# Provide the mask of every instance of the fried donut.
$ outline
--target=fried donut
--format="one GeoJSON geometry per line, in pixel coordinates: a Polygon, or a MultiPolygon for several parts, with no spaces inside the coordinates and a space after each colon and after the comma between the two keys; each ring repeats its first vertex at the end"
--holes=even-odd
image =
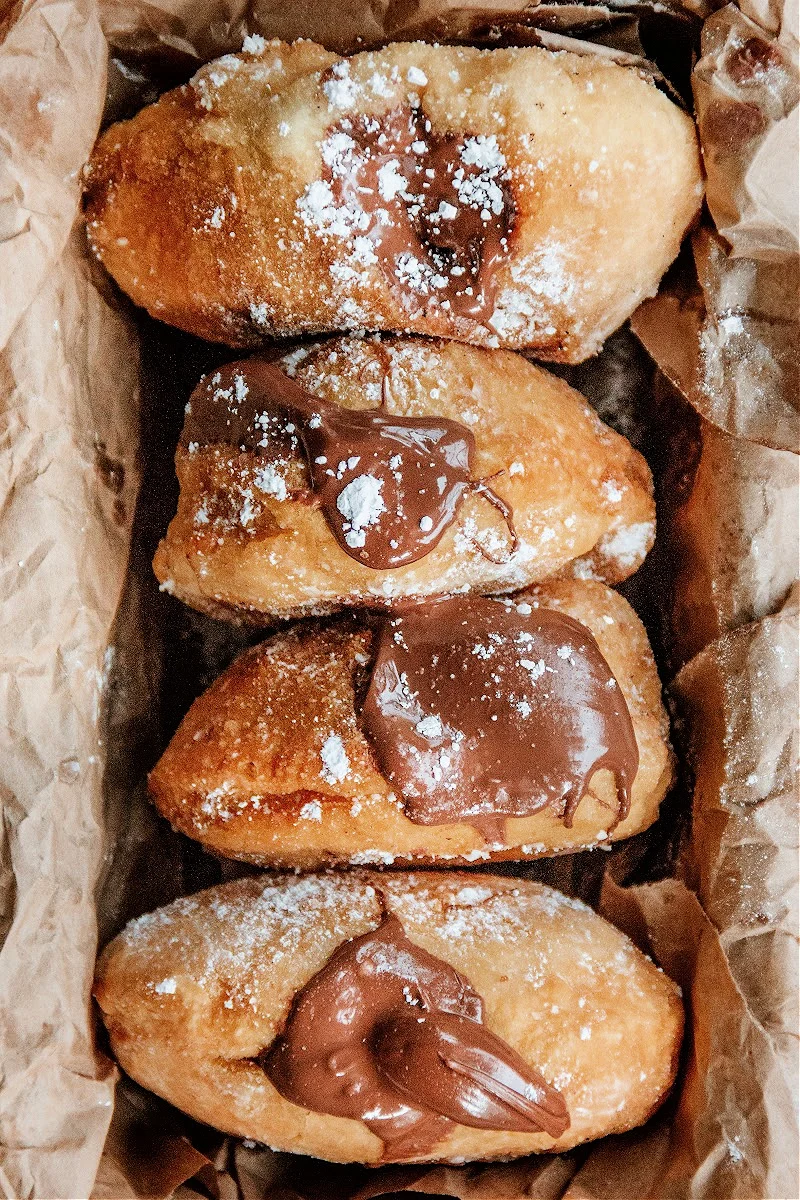
{"type": "Polygon", "coordinates": [[[550,361],[579,362],[590,356],[657,286],[700,206],[703,191],[695,124],[644,75],[601,58],[533,47],[489,50],[409,43],[341,59],[306,41],[289,44],[250,39],[247,53],[226,56],[203,67],[189,83],[102,134],[86,171],[85,210],[90,244],[120,286],[153,316],[207,339],[250,348],[276,336],[362,328],[424,333],[491,347],[528,348],[550,361]]]}
{"type": "MultiPolygon", "coordinates": [[[[465,642],[435,603],[386,622],[384,643],[396,647],[395,634],[407,638],[408,617],[420,611],[434,642],[422,654],[441,654],[445,675],[456,661],[454,695],[438,689],[404,720],[377,724],[369,701],[389,676],[376,674],[376,629],[357,619],[283,633],[244,653],[192,706],[148,780],[157,808],[176,828],[222,854],[262,865],[311,868],[326,864],[442,863],[541,857],[600,845],[638,833],[653,822],[672,777],[672,761],[659,681],[644,629],[626,601],[603,583],[565,579],[515,597],[513,603],[481,599],[477,604],[497,610],[504,631],[509,608],[519,625],[517,663],[502,662],[493,630],[468,628],[465,642]],[[475,713],[459,702],[459,696],[480,696],[486,679],[498,681],[504,697],[475,713]],[[448,755],[438,786],[420,787],[412,768],[423,753],[422,771],[434,771],[448,755]],[[442,733],[449,716],[451,727],[472,732],[463,751],[442,733]],[[591,680],[587,687],[587,632],[596,645],[591,680]],[[459,653],[469,670],[458,671],[459,653]]],[[[426,680],[420,675],[409,683],[419,693],[426,680]]]]}
{"type": "Polygon", "coordinates": [[[378,607],[455,592],[503,592],[523,587],[563,570],[616,582],[634,572],[653,543],[655,514],[649,468],[625,439],[605,426],[576,391],[518,355],[445,342],[348,338],[293,352],[274,365],[258,357],[229,365],[206,377],[192,395],[175,463],[181,487],[177,513],[155,555],[154,570],[163,587],[191,606],[214,614],[253,621],[330,613],[349,605],[378,607]]]}
{"type": "Polygon", "coordinates": [[[338,1162],[447,1161],[506,1158],[569,1147],[642,1124],[662,1101],[674,1079],[684,1020],[678,989],[616,929],[578,901],[535,883],[486,875],[353,873],[244,879],[210,889],[131,922],[101,955],[94,988],[120,1066],[140,1083],[205,1124],[273,1147],[338,1162]]]}

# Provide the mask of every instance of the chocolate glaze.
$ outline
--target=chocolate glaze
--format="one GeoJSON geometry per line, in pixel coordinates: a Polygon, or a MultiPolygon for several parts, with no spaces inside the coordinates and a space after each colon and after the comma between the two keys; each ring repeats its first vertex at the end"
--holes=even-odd
{"type": "Polygon", "coordinates": [[[452,1122],[478,1128],[528,1133],[545,1132],[557,1139],[571,1124],[563,1096],[528,1065],[520,1055],[484,1025],[484,1000],[455,968],[410,942],[396,916],[387,913],[378,929],[344,943],[295,997],[283,1031],[259,1059],[271,1082],[286,1099],[310,1110],[363,1121],[384,1143],[383,1161],[398,1161],[428,1155],[447,1134],[452,1122]]]}
{"type": "Polygon", "coordinates": [[[325,176],[337,203],[353,214],[361,232],[369,239],[383,271],[409,311],[419,313],[435,307],[484,324],[495,310],[496,267],[509,255],[516,210],[505,161],[494,138],[434,135],[418,104],[395,109],[379,119],[366,116],[344,120],[327,132],[326,143],[335,147],[337,135],[343,150],[330,157],[325,176]],[[388,167],[392,177],[382,186],[381,175],[388,167]],[[406,181],[402,190],[396,190],[399,180],[406,181]]]}
{"type": "Polygon", "coordinates": [[[617,824],[627,813],[639,759],[635,734],[625,699],[589,629],[557,610],[484,598],[449,600],[411,607],[384,623],[377,637],[376,658],[360,718],[382,773],[401,796],[408,819],[425,826],[465,821],[479,828],[487,840],[502,840],[505,817],[525,817],[549,806],[568,827],[595,771],[605,768],[614,772],[618,790],[617,824]]]}
{"type": "MultiPolygon", "coordinates": [[[[476,490],[500,510],[510,529],[510,553],[517,547],[511,510],[483,481],[471,479],[476,440],[469,430],[456,421],[438,417],[393,416],[385,407],[355,411],[312,396],[274,364],[258,357],[223,367],[200,382],[191,397],[182,437],[183,446],[225,442],[257,453],[261,467],[271,464],[280,481],[280,469],[299,454],[307,460],[311,492],[292,492],[292,500],[307,497],[321,507],[333,535],[344,552],[367,567],[389,570],[418,560],[434,549],[454,520],[464,495],[476,490]]],[[[276,487],[274,472],[266,486],[276,487]]],[[[384,376],[384,399],[388,390],[384,376]]]]}

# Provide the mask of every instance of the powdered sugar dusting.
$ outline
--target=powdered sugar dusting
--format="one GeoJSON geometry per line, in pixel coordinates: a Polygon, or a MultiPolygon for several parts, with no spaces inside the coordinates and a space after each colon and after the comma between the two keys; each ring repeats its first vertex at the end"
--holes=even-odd
{"type": "Polygon", "coordinates": [[[449,943],[458,944],[512,943],[540,924],[548,925],[563,909],[588,914],[591,910],[582,902],[540,885],[516,885],[516,881],[504,880],[502,886],[466,883],[466,876],[457,877],[459,885],[448,891],[440,887],[426,887],[425,876],[409,876],[410,884],[406,886],[394,876],[387,881],[387,890],[393,910],[407,923],[407,929],[429,929],[449,943]]]}
{"type": "MultiPolygon", "coordinates": [[[[374,887],[361,880],[319,875],[302,877],[280,877],[266,886],[258,879],[241,880],[174,903],[129,923],[120,938],[131,947],[146,947],[153,956],[154,970],[161,950],[166,952],[180,977],[201,987],[210,996],[226,996],[225,1007],[246,1005],[257,1011],[261,977],[268,977],[273,965],[324,938],[333,950],[338,942],[378,921],[379,913],[374,887]]],[[[178,987],[173,975],[153,987],[160,994],[170,995],[178,987]]]]}
{"type": "Polygon", "coordinates": [[[616,561],[624,568],[636,566],[643,560],[654,538],[655,531],[653,521],[634,523],[607,534],[598,544],[598,548],[605,557],[616,561]]]}
{"type": "Polygon", "coordinates": [[[521,260],[512,261],[510,268],[512,284],[503,289],[499,296],[489,323],[504,338],[555,338],[557,331],[553,321],[558,311],[562,327],[565,323],[562,313],[571,316],[571,306],[576,293],[577,268],[573,265],[567,247],[557,242],[549,241],[540,245],[521,260]]]}

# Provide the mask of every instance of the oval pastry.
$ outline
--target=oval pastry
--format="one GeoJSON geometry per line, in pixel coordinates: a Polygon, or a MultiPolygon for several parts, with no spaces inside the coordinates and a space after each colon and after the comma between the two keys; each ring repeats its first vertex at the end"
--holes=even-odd
{"type": "Polygon", "coordinates": [[[661,703],[660,685],[644,629],[625,600],[600,582],[564,580],[509,599],[460,599],[409,608],[376,625],[355,619],[280,634],[241,656],[193,705],[148,780],[156,805],[176,828],[221,853],[263,865],[313,867],[328,863],[460,862],[553,855],[627,837],[651,825],[673,776],[667,719],[661,703]]]}
{"type": "Polygon", "coordinates": [[[273,364],[257,357],[222,367],[202,380],[191,397],[175,463],[181,487],[178,510],[156,554],[153,567],[164,588],[193,606],[216,615],[253,620],[328,613],[349,605],[376,607],[454,592],[500,592],[522,587],[566,568],[615,583],[636,570],[653,542],[655,514],[648,466],[627,441],[604,425],[576,391],[518,355],[443,342],[349,338],[295,351],[273,364]]]}
{"type": "Polygon", "coordinates": [[[536,883],[483,875],[353,874],[251,878],[216,887],[133,921],[101,955],[94,988],[119,1064],[138,1081],[203,1123],[274,1147],[339,1162],[466,1161],[562,1150],[597,1137],[630,1129],[646,1120],[665,1097],[675,1075],[683,1021],[678,989],[617,930],[581,903],[536,883]]]}
{"type": "Polygon", "coordinates": [[[529,348],[551,361],[578,362],[591,355],[657,285],[700,206],[703,188],[694,123],[642,74],[600,58],[531,47],[489,50],[409,43],[341,59],[308,42],[251,44],[251,51],[209,63],[187,84],[103,134],[86,171],[85,209],[90,243],[122,289],[154,316],[211,340],[248,348],[275,336],[359,328],[397,330],[454,338],[490,347],[529,348]]]}

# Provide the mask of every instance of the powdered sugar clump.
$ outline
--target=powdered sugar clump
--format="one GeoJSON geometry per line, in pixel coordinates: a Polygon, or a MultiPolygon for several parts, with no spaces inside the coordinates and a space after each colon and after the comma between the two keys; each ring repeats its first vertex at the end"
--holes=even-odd
{"type": "Polygon", "coordinates": [[[544,660],[542,659],[534,661],[524,658],[520,658],[519,662],[521,666],[529,672],[531,678],[531,682],[535,682],[545,673],[546,667],[544,660]]]}
{"type": "Polygon", "coordinates": [[[321,145],[321,155],[324,163],[329,166],[334,177],[345,176],[351,168],[353,154],[356,148],[356,143],[350,135],[343,131],[333,131],[321,145]]]}
{"type": "Polygon", "coordinates": [[[328,101],[329,109],[346,108],[352,105],[357,98],[359,89],[355,81],[350,78],[350,69],[348,61],[344,60],[334,64],[331,69],[331,77],[323,83],[323,91],[328,101]]]}
{"type": "Polygon", "coordinates": [[[462,163],[466,166],[476,166],[479,174],[467,173],[461,168],[455,172],[453,179],[460,203],[480,210],[483,221],[489,221],[492,214],[500,216],[505,206],[504,192],[498,181],[506,169],[507,164],[494,135],[487,136],[481,135],[466,139],[460,155],[462,163]]]}
{"type": "Polygon", "coordinates": [[[242,46],[242,52],[255,55],[262,54],[266,48],[266,40],[262,35],[255,34],[245,36],[242,46]]]}
{"type": "Polygon", "coordinates": [[[447,279],[438,273],[426,262],[410,252],[406,251],[397,256],[395,263],[395,274],[398,280],[410,290],[421,295],[428,294],[431,289],[443,288],[447,286],[447,279]]]}
{"type": "Polygon", "coordinates": [[[478,886],[470,886],[466,887],[462,887],[452,898],[456,904],[467,905],[479,904],[492,897],[494,893],[491,888],[478,886]]]}
{"type": "Polygon", "coordinates": [[[303,805],[298,816],[302,820],[311,820],[319,822],[322,820],[322,812],[321,803],[317,800],[312,800],[303,805]]]}
{"type": "Polygon", "coordinates": [[[254,324],[265,329],[269,329],[271,325],[268,308],[266,302],[252,302],[249,307],[249,315],[254,324]]]}
{"type": "Polygon", "coordinates": [[[254,482],[256,487],[280,501],[285,500],[289,493],[284,479],[271,463],[255,471],[254,482]]]}
{"type": "Polygon", "coordinates": [[[415,730],[419,735],[428,739],[432,739],[441,737],[444,731],[441,719],[435,715],[428,715],[420,720],[415,726],[415,730]]]}
{"type": "Polygon", "coordinates": [[[466,139],[461,156],[463,162],[468,165],[476,165],[483,171],[495,171],[505,169],[506,165],[506,160],[500,149],[495,135],[486,136],[480,135],[466,139]]]}
{"type": "Polygon", "coordinates": [[[314,180],[306,189],[302,196],[298,199],[296,207],[304,223],[321,233],[346,239],[358,228],[365,228],[369,223],[369,214],[354,212],[342,205],[337,204],[331,187],[325,180],[314,180]]]}
{"type": "Polygon", "coordinates": [[[407,179],[400,173],[398,160],[391,159],[378,169],[378,184],[381,197],[389,203],[399,194],[402,195],[407,189],[407,179]]]}
{"type": "Polygon", "coordinates": [[[332,733],[326,739],[320,752],[323,765],[321,773],[324,780],[330,784],[339,783],[346,778],[350,770],[350,763],[341,738],[338,734],[332,733]]]}
{"type": "Polygon", "coordinates": [[[382,496],[383,480],[368,474],[364,474],[357,477],[344,487],[335,501],[337,508],[344,518],[345,540],[349,546],[356,548],[364,546],[366,538],[365,529],[377,523],[386,509],[382,496]]]}
{"type": "Polygon", "coordinates": [[[723,316],[718,323],[719,327],[727,336],[740,334],[745,332],[744,322],[741,316],[736,314],[723,316]]]}

